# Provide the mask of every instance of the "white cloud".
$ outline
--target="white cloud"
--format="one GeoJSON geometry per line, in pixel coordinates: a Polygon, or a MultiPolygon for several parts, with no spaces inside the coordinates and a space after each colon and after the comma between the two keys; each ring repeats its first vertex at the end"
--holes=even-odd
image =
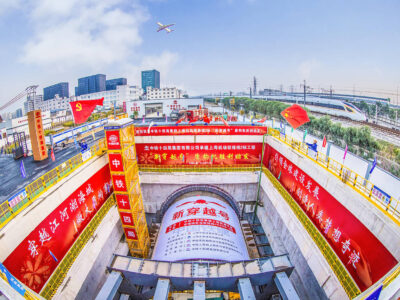
{"type": "Polygon", "coordinates": [[[12,9],[16,9],[19,8],[22,3],[22,1],[20,0],[0,0],[0,15],[6,12],[7,12],[12,9]]]}
{"type": "Polygon", "coordinates": [[[320,64],[317,60],[313,59],[309,60],[308,60],[301,63],[298,68],[298,72],[300,77],[300,79],[304,79],[306,80],[310,79],[311,75],[319,68],[320,64]]]}
{"type": "Polygon", "coordinates": [[[34,30],[33,36],[25,45],[21,61],[25,63],[56,68],[61,71],[77,67],[87,67],[93,69],[99,69],[112,64],[123,62],[135,55],[135,50],[142,42],[139,32],[140,25],[148,19],[148,15],[145,9],[131,1],[125,0],[109,0],[100,2],[95,0],[64,0],[60,1],[48,0],[33,1],[33,9],[31,15],[31,20],[34,30]]]}

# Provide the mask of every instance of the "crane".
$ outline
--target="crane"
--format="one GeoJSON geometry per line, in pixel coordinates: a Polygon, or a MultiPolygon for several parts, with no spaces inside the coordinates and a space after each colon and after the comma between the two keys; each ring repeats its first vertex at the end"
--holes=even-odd
{"type": "MultiPolygon", "coordinates": [[[[4,110],[5,109],[18,101],[23,98],[27,95],[29,96],[33,96],[32,100],[33,99],[34,99],[38,85],[33,85],[28,87],[23,91],[21,92],[9,101],[0,107],[0,111],[4,110]]],[[[0,123],[2,119],[0,115],[0,123]]]]}

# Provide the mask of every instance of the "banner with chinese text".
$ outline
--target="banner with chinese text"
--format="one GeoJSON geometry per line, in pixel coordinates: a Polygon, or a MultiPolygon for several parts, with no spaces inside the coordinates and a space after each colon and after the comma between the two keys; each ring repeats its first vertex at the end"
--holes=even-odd
{"type": "Polygon", "coordinates": [[[154,126],[150,128],[150,132],[148,131],[148,127],[135,127],[135,136],[152,136],[175,135],[263,135],[267,133],[267,127],[261,126],[237,126],[209,125],[207,126],[154,126]]]}
{"type": "Polygon", "coordinates": [[[112,187],[110,174],[108,165],[106,165],[84,183],[67,198],[30,233],[7,258],[4,262],[5,266],[13,275],[30,288],[38,293],[81,233],[112,192],[112,187]]]}
{"type": "Polygon", "coordinates": [[[255,164],[260,163],[261,159],[261,153],[262,143],[195,143],[170,143],[168,144],[136,144],[136,148],[139,164],[156,165],[220,165],[255,164]]]}
{"type": "Polygon", "coordinates": [[[357,284],[361,291],[365,290],[377,281],[396,265],[397,261],[379,240],[349,211],[338,201],[315,181],[284,156],[268,145],[267,145],[264,159],[264,163],[272,173],[292,196],[329,243],[357,284]]]}

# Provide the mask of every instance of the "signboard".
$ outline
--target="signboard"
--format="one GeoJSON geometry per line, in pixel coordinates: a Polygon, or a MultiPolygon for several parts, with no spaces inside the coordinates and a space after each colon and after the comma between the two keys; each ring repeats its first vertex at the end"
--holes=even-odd
{"type": "Polygon", "coordinates": [[[20,191],[14,195],[10,198],[9,198],[8,202],[10,207],[13,208],[16,206],[22,201],[27,198],[27,194],[24,187],[24,189],[20,191]]]}
{"type": "Polygon", "coordinates": [[[397,261],[378,239],[349,211],[338,201],[315,181],[284,156],[268,145],[267,146],[264,163],[272,173],[292,196],[322,234],[331,246],[357,284],[361,291],[365,290],[377,281],[396,265],[397,261]]]}
{"type": "Polygon", "coordinates": [[[226,202],[212,197],[204,196],[195,196],[182,199],[172,204],[165,213],[158,236],[152,259],[167,261],[175,261],[201,259],[208,259],[226,261],[236,261],[249,259],[248,253],[238,218],[235,212],[226,202]]]}
{"type": "Polygon", "coordinates": [[[390,199],[391,199],[390,195],[389,195],[379,188],[375,186],[374,187],[372,191],[372,194],[379,199],[379,200],[387,205],[390,203],[390,199]]]}
{"type": "Polygon", "coordinates": [[[176,135],[263,135],[267,133],[267,127],[257,126],[213,126],[207,125],[209,126],[155,126],[151,127],[150,132],[148,132],[148,127],[135,127],[135,136],[153,136],[176,135]]]}
{"type": "Polygon", "coordinates": [[[119,134],[119,130],[106,130],[106,140],[108,149],[113,150],[117,149],[121,149],[120,138],[119,134]]]}
{"type": "Polygon", "coordinates": [[[261,153],[262,143],[195,143],[170,143],[168,144],[136,144],[136,148],[139,164],[156,165],[224,165],[249,164],[256,164],[261,162],[261,153]]]}
{"type": "Polygon", "coordinates": [[[0,263],[0,272],[6,277],[8,282],[13,289],[23,296],[24,296],[26,291],[22,284],[5,268],[3,264],[0,263]]]}
{"type": "Polygon", "coordinates": [[[106,165],[89,179],[70,195],[33,230],[4,261],[4,265],[15,277],[37,293],[39,293],[43,286],[86,226],[112,192],[112,188],[110,174],[108,165],[106,165]]]}

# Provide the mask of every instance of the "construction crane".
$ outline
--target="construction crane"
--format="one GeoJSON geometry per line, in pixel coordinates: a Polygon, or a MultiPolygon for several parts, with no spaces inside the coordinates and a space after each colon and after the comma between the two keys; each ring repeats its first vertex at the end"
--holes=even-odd
{"type": "MultiPolygon", "coordinates": [[[[26,96],[30,97],[31,99],[35,99],[36,91],[38,85],[33,85],[28,87],[23,91],[21,92],[16,96],[6,103],[0,107],[0,112],[18,101],[26,96]]],[[[0,123],[2,120],[1,115],[0,117],[0,123]]]]}

